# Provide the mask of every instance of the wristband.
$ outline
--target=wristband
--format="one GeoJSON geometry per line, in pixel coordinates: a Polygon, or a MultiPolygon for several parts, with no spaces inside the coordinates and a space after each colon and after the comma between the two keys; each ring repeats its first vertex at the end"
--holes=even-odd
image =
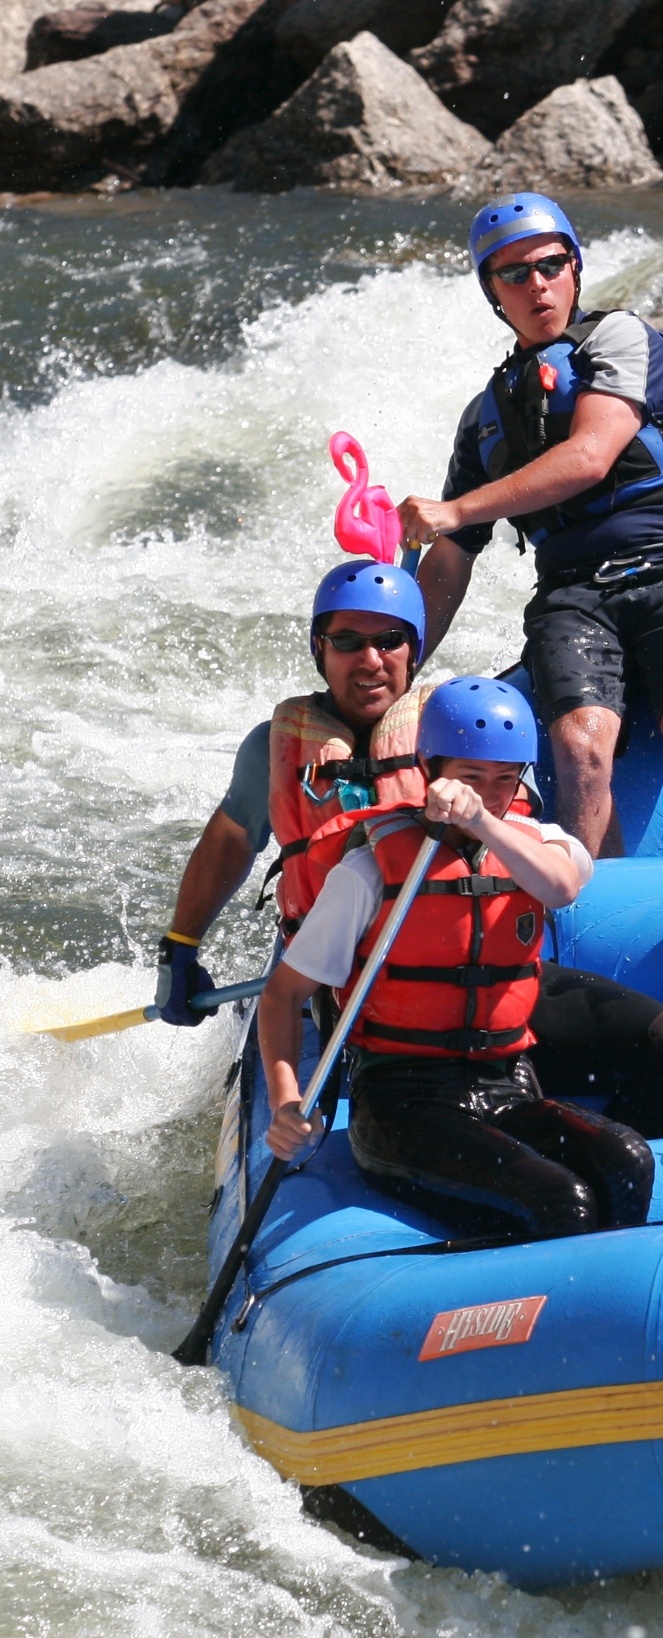
{"type": "Polygon", "coordinates": [[[198,948],[200,940],[170,930],[165,936],[173,942],[178,943],[194,948],[198,948]]]}

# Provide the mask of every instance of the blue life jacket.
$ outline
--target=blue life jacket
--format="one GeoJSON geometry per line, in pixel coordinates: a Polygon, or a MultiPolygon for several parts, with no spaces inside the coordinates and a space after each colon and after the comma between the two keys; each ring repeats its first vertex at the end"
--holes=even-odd
{"type": "MultiPolygon", "coordinates": [[[[561,338],[544,348],[517,349],[496,369],[480,403],[478,437],[481,460],[489,481],[494,481],[525,466],[545,450],[567,439],[578,394],[583,384],[582,359],[578,360],[577,351],[606,313],[596,311],[566,329],[561,338]]],[[[520,549],[524,550],[523,532],[535,546],[551,535],[585,519],[594,520],[615,511],[663,499],[663,402],[645,406],[646,421],[601,482],[558,505],[510,520],[518,533],[520,549]]],[[[663,349],[663,335],[646,325],[652,347],[663,349]]]]}

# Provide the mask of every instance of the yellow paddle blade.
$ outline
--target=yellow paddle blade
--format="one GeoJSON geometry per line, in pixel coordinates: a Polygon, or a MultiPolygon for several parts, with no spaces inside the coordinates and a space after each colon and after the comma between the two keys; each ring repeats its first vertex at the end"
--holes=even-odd
{"type": "Polygon", "coordinates": [[[157,1010],[150,1007],[134,1009],[112,1015],[108,1015],[78,1023],[47,1028],[35,1028],[31,1026],[23,1026],[21,1033],[48,1034],[59,1040],[73,1041],[121,1031],[152,1021],[152,1015],[158,1016],[157,1010]]]}

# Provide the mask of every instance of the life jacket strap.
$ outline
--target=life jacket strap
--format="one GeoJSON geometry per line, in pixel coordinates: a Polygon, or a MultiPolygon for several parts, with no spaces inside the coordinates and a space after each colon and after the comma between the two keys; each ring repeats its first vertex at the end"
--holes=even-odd
{"type": "Polygon", "coordinates": [[[282,916],[278,924],[279,929],[283,937],[288,940],[292,939],[303,924],[305,917],[288,917],[282,916]]]}
{"type": "Polygon", "coordinates": [[[523,1038],[524,1027],[499,1031],[465,1028],[438,1031],[390,1026],[366,1020],[363,1025],[364,1035],[406,1045],[418,1045],[431,1048],[440,1047],[462,1054],[474,1051],[484,1052],[497,1047],[516,1045],[523,1038]]]}
{"type": "Polygon", "coordinates": [[[269,867],[262,884],[259,896],[254,907],[255,911],[261,911],[267,902],[271,901],[274,896],[265,892],[271,881],[282,872],[284,863],[288,858],[305,851],[308,845],[309,837],[301,837],[291,842],[282,847],[277,857],[269,867]]]}
{"type": "Polygon", "coordinates": [[[539,966],[534,961],[521,965],[479,965],[467,964],[455,967],[425,966],[412,966],[386,963],[386,971],[389,978],[417,982],[430,982],[448,984],[467,989],[489,987],[505,983],[521,981],[537,976],[539,966]]]}
{"type": "MultiPolygon", "coordinates": [[[[497,896],[506,893],[518,891],[516,882],[510,877],[502,878],[490,875],[485,877],[474,874],[447,881],[425,880],[420,886],[417,896],[455,895],[476,898],[497,896]]],[[[385,885],[383,896],[385,900],[396,899],[403,885],[401,881],[385,885]]]]}
{"type": "Polygon", "coordinates": [[[319,764],[307,764],[297,768],[297,775],[300,780],[306,775],[310,781],[320,778],[331,780],[340,779],[350,782],[369,781],[382,775],[416,767],[418,761],[414,752],[402,755],[384,758],[362,757],[351,757],[343,759],[332,759],[319,764]]]}

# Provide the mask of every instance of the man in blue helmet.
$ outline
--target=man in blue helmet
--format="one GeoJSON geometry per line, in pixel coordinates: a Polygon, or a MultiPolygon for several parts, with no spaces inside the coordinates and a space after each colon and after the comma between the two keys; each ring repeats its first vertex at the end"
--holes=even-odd
{"type": "MultiPolygon", "coordinates": [[[[189,1006],[191,996],[213,987],[213,980],[198,959],[200,940],[247,877],[274,830],[281,847],[282,878],[277,892],[283,932],[291,937],[315,897],[306,850],[307,840],[329,816],[379,800],[423,800],[423,779],[414,754],[420,713],[431,687],[410,688],[424,645],[423,599],[411,577],[397,568],[354,559],[339,561],[318,586],[312,612],[310,647],[327,691],[280,703],[271,719],[254,727],[239,747],[228,791],[211,817],[183,873],[170,930],[161,941],[156,1001],[167,1024],[194,1027],[212,1013],[198,1013],[189,1006]]],[[[658,1003],[605,979],[544,963],[535,1029],[546,1045],[535,1048],[537,1071],[545,1088],[569,1076],[569,1047],[574,1078],[569,1094],[581,1096],[590,1088],[612,1096],[618,1084],[616,1111],[628,1103],[628,1118],[649,1136],[663,1135],[658,1003]]]]}
{"type": "Polygon", "coordinates": [[[467,589],[474,559],[491,537],[493,522],[505,515],[534,545],[539,583],[525,613],[526,656],[541,716],[549,730],[556,764],[559,818],[598,858],[623,852],[619,823],[610,794],[613,757],[629,696],[636,687],[645,691],[660,723],[663,719],[663,336],[631,313],[583,314],[578,308],[582,255],[574,228],[557,203],[543,196],[524,192],[496,200],[479,211],[470,230],[470,258],[487,299],[516,335],[515,348],[461,418],[441,503],[410,496],[400,508],[406,538],[433,544],[419,574],[427,605],[427,648],[432,651],[444,634],[467,589]]]}
{"type": "Polygon", "coordinates": [[[259,1006],[260,1042],[273,1115],[266,1140],[277,1157],[288,1162],[320,1132],[320,1119],[302,1120],[297,1074],[301,1041],[301,1009],[320,984],[333,986],[342,1007],[379,937],[392,904],[422,845],[422,822],[444,825],[439,849],[351,1031],[350,1143],[355,1160],[370,1182],[457,1221],[459,1207],[495,1211],[519,1234],[544,1238],[646,1222],[653,1179],[653,1156],[644,1141],[626,1127],[542,1096],[526,1054],[536,1039],[530,1024],[537,998],[544,909],[571,903],[593,870],[587,850],[558,826],[540,825],[516,806],[523,764],[536,759],[536,728],[529,704],[502,680],[466,676],[435,688],[422,711],[417,745],[426,784],[425,814],[413,803],[369,812],[359,822],[364,843],[344,851],[358,821],[352,814],[318,832],[309,849],[331,867],[313,908],[269,980],[259,1006]]]}
{"type": "Polygon", "coordinates": [[[414,749],[420,711],[429,688],[410,690],[416,665],[421,661],[424,641],[424,605],[413,577],[396,567],[353,558],[340,561],[322,580],[314,600],[310,638],[311,651],[326,691],[282,702],[271,719],[254,728],[239,747],[228,792],[209,821],[184,871],[170,930],[160,941],[156,1002],[168,1024],[196,1026],[204,1016],[190,1007],[191,996],[213,987],[210,975],[198,960],[200,941],[224,906],[243,883],[273,831],[281,847],[277,896],[284,936],[291,937],[313,901],[306,857],[307,840],[325,818],[349,808],[361,808],[379,800],[416,799],[423,787],[414,749]]]}

